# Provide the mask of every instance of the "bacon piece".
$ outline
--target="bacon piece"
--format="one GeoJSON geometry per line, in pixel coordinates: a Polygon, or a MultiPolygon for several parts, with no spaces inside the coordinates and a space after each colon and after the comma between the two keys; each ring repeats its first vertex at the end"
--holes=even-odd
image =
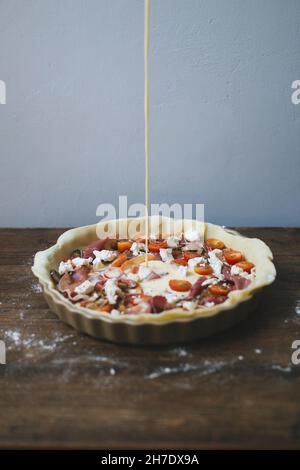
{"type": "Polygon", "coordinates": [[[99,281],[95,284],[94,290],[95,288],[95,291],[99,293],[103,292],[104,284],[103,282],[99,281]]]}
{"type": "Polygon", "coordinates": [[[88,266],[83,265],[75,270],[71,273],[71,277],[73,281],[73,282],[77,282],[81,283],[88,279],[88,274],[90,271],[90,267],[88,266]]]}
{"type": "Polygon", "coordinates": [[[224,279],[227,281],[231,282],[233,284],[231,290],[234,290],[243,289],[249,285],[250,284],[250,280],[238,275],[231,275],[231,267],[229,266],[224,265],[222,269],[222,274],[224,275],[224,279]]]}
{"type": "Polygon", "coordinates": [[[192,287],[192,288],[187,298],[187,300],[192,300],[196,298],[202,291],[207,286],[203,286],[202,283],[207,279],[205,276],[201,276],[195,283],[192,287]]]}
{"type": "Polygon", "coordinates": [[[249,285],[251,281],[248,279],[243,278],[245,277],[237,276],[232,276],[234,280],[233,279],[235,289],[234,290],[244,289],[245,288],[249,285]]]}
{"type": "Polygon", "coordinates": [[[66,273],[62,275],[57,286],[59,291],[63,293],[66,292],[70,291],[72,287],[72,279],[69,273],[66,273]]]}
{"type": "Polygon", "coordinates": [[[89,296],[84,294],[78,294],[74,296],[69,299],[74,303],[79,302],[77,301],[87,302],[89,300],[89,296]]]}
{"type": "Polygon", "coordinates": [[[107,240],[107,238],[105,239],[100,239],[92,243],[86,247],[83,251],[83,258],[88,258],[90,257],[95,258],[95,256],[93,253],[94,250],[100,251],[104,249],[105,244],[107,240]]]}
{"type": "Polygon", "coordinates": [[[224,264],[222,268],[222,274],[224,275],[224,279],[227,280],[231,280],[229,279],[231,276],[231,267],[224,264]]]}
{"type": "Polygon", "coordinates": [[[69,273],[65,273],[61,278],[58,284],[58,290],[63,293],[66,293],[69,298],[73,295],[76,287],[88,279],[88,274],[90,270],[90,267],[86,266],[82,266],[74,270],[70,275],[69,273]]]}
{"type": "Polygon", "coordinates": [[[163,296],[159,295],[155,295],[157,296],[152,297],[151,301],[152,311],[154,313],[159,313],[167,309],[168,305],[167,299],[163,296]]]}
{"type": "Polygon", "coordinates": [[[96,250],[98,251],[105,250],[103,249],[110,250],[117,249],[117,240],[108,238],[104,238],[106,239],[100,239],[92,243],[86,247],[83,251],[83,258],[87,258],[92,257],[94,260],[95,256],[92,252],[96,250]]]}
{"type": "Polygon", "coordinates": [[[161,278],[162,277],[158,274],[152,271],[148,274],[148,276],[143,280],[145,281],[149,281],[161,278]]]}
{"type": "Polygon", "coordinates": [[[127,276],[121,276],[119,280],[118,279],[118,284],[122,289],[122,287],[133,288],[137,287],[138,283],[135,280],[131,279],[125,277],[127,276]]]}
{"type": "Polygon", "coordinates": [[[208,303],[214,302],[212,303],[217,304],[215,305],[223,303],[227,298],[226,296],[218,296],[208,295],[210,296],[206,296],[200,301],[200,305],[205,305],[203,304],[210,302],[208,303]]]}

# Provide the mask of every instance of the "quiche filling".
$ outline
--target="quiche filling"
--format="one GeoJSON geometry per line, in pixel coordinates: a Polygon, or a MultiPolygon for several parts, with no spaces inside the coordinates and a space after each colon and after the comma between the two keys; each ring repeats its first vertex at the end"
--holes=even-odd
{"type": "Polygon", "coordinates": [[[196,234],[191,233],[184,236],[161,239],[150,239],[148,244],[147,263],[145,240],[118,240],[108,238],[96,241],[82,250],[77,249],[70,254],[69,258],[60,262],[57,271],[51,271],[51,276],[57,288],[70,302],[92,310],[108,314],[115,317],[124,315],[146,313],[156,314],[175,308],[182,311],[188,311],[201,308],[209,308],[222,303],[227,299],[230,291],[246,288],[255,279],[255,265],[244,258],[243,253],[228,248],[221,240],[211,238],[202,243],[197,238],[196,234]]]}

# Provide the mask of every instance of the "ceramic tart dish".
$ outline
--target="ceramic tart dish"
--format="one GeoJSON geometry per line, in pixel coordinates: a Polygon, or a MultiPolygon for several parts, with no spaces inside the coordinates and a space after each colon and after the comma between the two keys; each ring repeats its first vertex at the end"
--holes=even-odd
{"type": "Polygon", "coordinates": [[[191,341],[200,338],[206,337],[229,328],[244,319],[256,306],[263,289],[274,281],[276,275],[271,249],[262,241],[255,238],[247,238],[234,231],[208,223],[203,223],[193,220],[178,220],[154,216],[149,218],[149,224],[151,228],[151,236],[158,239],[170,235],[174,236],[196,229],[203,241],[210,239],[219,239],[229,248],[240,252],[255,265],[255,275],[248,286],[242,289],[229,292],[227,299],[222,303],[203,308],[197,308],[185,311],[181,308],[169,309],[157,314],[149,313],[142,313],[131,315],[112,316],[105,312],[96,311],[71,302],[57,290],[52,278],[50,272],[57,269],[62,260],[68,259],[72,250],[83,249],[98,239],[99,229],[103,232],[110,230],[112,223],[117,234],[129,231],[134,223],[134,229],[144,227],[145,218],[123,219],[103,222],[93,225],[68,230],[59,237],[55,245],[46,250],[36,253],[32,270],[42,286],[45,298],[51,310],[57,314],[60,319],[79,331],[95,337],[114,342],[145,345],[166,344],[191,341]]]}

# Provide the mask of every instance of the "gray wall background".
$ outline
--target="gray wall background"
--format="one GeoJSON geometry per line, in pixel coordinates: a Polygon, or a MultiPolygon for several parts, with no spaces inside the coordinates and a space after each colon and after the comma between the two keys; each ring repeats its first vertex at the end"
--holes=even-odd
{"type": "MultiPolygon", "coordinates": [[[[300,77],[300,0],[151,0],[151,85],[151,202],[205,202],[206,219],[224,225],[300,226],[300,164],[300,107],[291,103],[291,83],[300,77]]],[[[0,77],[7,85],[7,105],[0,105],[1,181],[1,226],[63,226],[88,224],[97,221],[96,206],[102,202],[117,203],[119,195],[128,195],[129,203],[143,202],[144,181],[143,102],[143,0],[0,0],[0,77]]]]}

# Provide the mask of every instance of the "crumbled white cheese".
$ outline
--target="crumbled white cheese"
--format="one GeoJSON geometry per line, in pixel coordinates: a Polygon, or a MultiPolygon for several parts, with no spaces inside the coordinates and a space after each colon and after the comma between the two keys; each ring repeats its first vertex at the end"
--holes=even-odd
{"type": "Polygon", "coordinates": [[[153,233],[150,233],[149,236],[149,240],[151,240],[155,241],[157,238],[157,234],[153,233]]]}
{"type": "Polygon", "coordinates": [[[239,274],[243,273],[243,269],[235,265],[234,264],[231,268],[230,273],[232,275],[241,275],[239,274]]]}
{"type": "Polygon", "coordinates": [[[249,273],[245,271],[241,268],[235,265],[234,264],[231,268],[231,272],[230,270],[231,275],[238,275],[246,279],[250,280],[254,279],[255,274],[254,273],[251,269],[251,273],[249,273]]]}
{"type": "Polygon", "coordinates": [[[165,292],[167,293],[163,294],[166,298],[169,303],[172,303],[178,300],[184,299],[187,295],[187,293],[185,292],[165,292]]]}
{"type": "Polygon", "coordinates": [[[126,271],[126,277],[131,280],[138,282],[140,279],[138,275],[139,274],[135,274],[129,271],[129,270],[127,271],[126,269],[125,273],[126,271]]]}
{"type": "Polygon", "coordinates": [[[185,278],[187,276],[187,272],[188,268],[187,266],[180,265],[178,268],[178,276],[181,278],[185,278]]]}
{"type": "Polygon", "coordinates": [[[88,280],[87,280],[80,284],[74,289],[77,294],[85,295],[90,293],[93,291],[94,287],[94,285],[88,280]]]}
{"type": "Polygon", "coordinates": [[[253,267],[250,272],[249,275],[250,273],[251,280],[254,280],[256,276],[256,267],[253,267]]]}
{"type": "Polygon", "coordinates": [[[172,253],[172,248],[169,248],[165,249],[161,249],[159,250],[161,258],[163,262],[169,262],[173,260],[174,259],[172,253]]]}
{"type": "Polygon", "coordinates": [[[152,270],[147,267],[143,265],[140,265],[139,267],[138,276],[140,280],[144,280],[151,272],[151,271],[152,270]]]}
{"type": "Polygon", "coordinates": [[[210,278],[206,279],[206,280],[202,282],[202,286],[217,284],[219,281],[218,279],[214,278],[210,278]]]}
{"type": "Polygon", "coordinates": [[[193,301],[183,301],[182,303],[182,307],[188,310],[191,310],[195,308],[197,302],[193,301]]]}
{"type": "Polygon", "coordinates": [[[100,251],[94,250],[93,253],[95,255],[95,259],[93,261],[93,265],[95,265],[101,263],[102,261],[107,262],[114,260],[118,255],[118,252],[115,250],[102,250],[100,251]]]}
{"type": "Polygon", "coordinates": [[[184,235],[185,239],[188,241],[194,242],[195,241],[199,241],[200,236],[197,230],[187,230],[184,235]]]}
{"type": "Polygon", "coordinates": [[[146,247],[144,243],[136,242],[134,242],[131,247],[130,249],[135,257],[139,255],[141,251],[144,252],[146,251],[146,247]]]}
{"type": "Polygon", "coordinates": [[[214,250],[209,251],[208,256],[209,254],[209,262],[214,272],[214,274],[218,279],[222,280],[225,278],[224,277],[221,272],[222,270],[223,263],[222,262],[218,257],[217,255],[222,253],[222,250],[216,249],[214,250]]]}
{"type": "Polygon", "coordinates": [[[138,248],[138,244],[139,243],[135,242],[131,245],[130,250],[135,255],[133,256],[138,256],[139,252],[138,248]]]}
{"type": "Polygon", "coordinates": [[[90,256],[90,258],[85,258],[77,257],[72,259],[72,264],[76,267],[84,266],[85,265],[89,265],[92,261],[93,260],[90,256]]]}
{"type": "Polygon", "coordinates": [[[115,304],[117,300],[117,297],[118,287],[113,279],[108,279],[105,284],[104,287],[105,292],[109,303],[111,304],[115,304]]]}
{"type": "MultiPolygon", "coordinates": [[[[90,296],[89,301],[92,301],[90,302],[97,300],[99,298],[99,294],[96,292],[95,292],[90,296]]],[[[92,285],[94,285],[93,283],[92,285]]]]}
{"type": "Polygon", "coordinates": [[[120,311],[116,309],[112,309],[110,313],[110,316],[116,318],[120,316],[121,315],[120,311]]]}
{"type": "Polygon", "coordinates": [[[172,303],[178,300],[178,296],[174,293],[166,293],[165,296],[168,302],[168,303],[172,303]]]}
{"type": "Polygon", "coordinates": [[[172,236],[166,239],[168,247],[172,248],[176,248],[177,247],[179,242],[179,238],[174,236],[172,236]]]}
{"type": "Polygon", "coordinates": [[[136,288],[131,288],[133,289],[128,289],[128,293],[131,294],[139,294],[140,292],[140,290],[136,288]]]}
{"type": "Polygon", "coordinates": [[[205,263],[205,259],[202,257],[194,257],[196,258],[192,258],[188,260],[188,265],[191,270],[193,270],[195,266],[201,263],[205,263]]]}
{"type": "Polygon", "coordinates": [[[205,305],[205,307],[210,308],[215,306],[214,302],[207,302],[203,305],[205,305]]]}
{"type": "Polygon", "coordinates": [[[253,280],[255,276],[254,273],[249,273],[245,271],[244,271],[239,275],[242,277],[249,280],[253,280]]]}
{"type": "Polygon", "coordinates": [[[60,275],[62,275],[67,272],[73,271],[74,269],[73,265],[72,264],[71,260],[67,260],[66,262],[62,261],[59,266],[58,271],[60,275]]]}

